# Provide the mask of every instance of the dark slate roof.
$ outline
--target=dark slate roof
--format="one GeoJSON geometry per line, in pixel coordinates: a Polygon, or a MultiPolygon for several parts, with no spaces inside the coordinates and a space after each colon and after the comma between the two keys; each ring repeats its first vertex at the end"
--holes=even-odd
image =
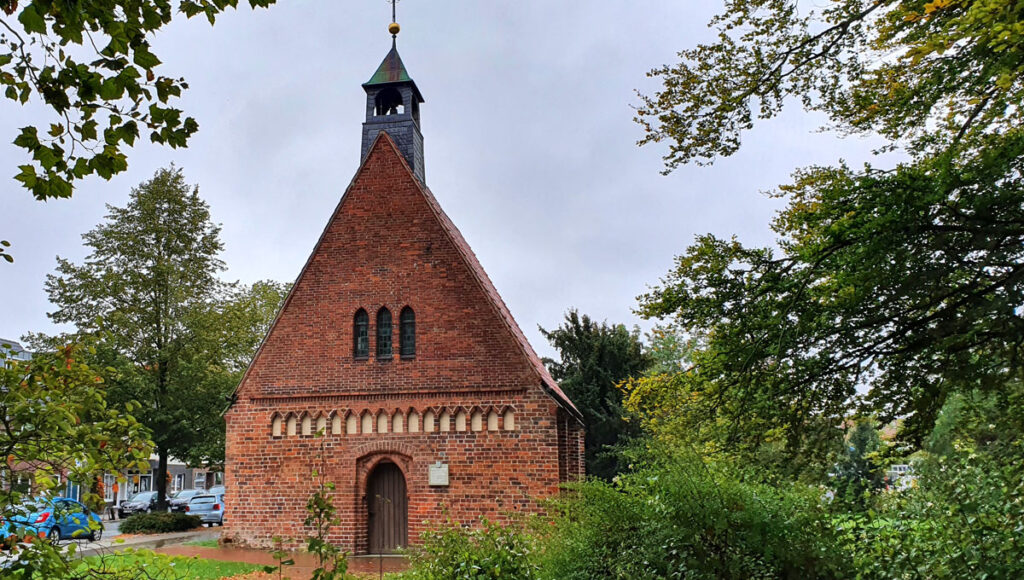
{"type": "Polygon", "coordinates": [[[392,84],[397,83],[407,83],[411,84],[420,103],[424,101],[413,80],[409,75],[401,58],[397,50],[397,45],[393,42],[393,46],[369,81],[363,84],[362,87],[367,87],[392,84]]]}

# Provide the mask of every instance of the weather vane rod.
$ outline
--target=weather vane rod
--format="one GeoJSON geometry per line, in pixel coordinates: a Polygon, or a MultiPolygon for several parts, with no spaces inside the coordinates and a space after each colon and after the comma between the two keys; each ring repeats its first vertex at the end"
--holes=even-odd
{"type": "Polygon", "coordinates": [[[392,21],[388,28],[389,32],[393,35],[393,40],[396,40],[398,32],[400,31],[400,27],[397,23],[396,12],[396,5],[399,0],[387,0],[391,4],[392,10],[392,21]]]}

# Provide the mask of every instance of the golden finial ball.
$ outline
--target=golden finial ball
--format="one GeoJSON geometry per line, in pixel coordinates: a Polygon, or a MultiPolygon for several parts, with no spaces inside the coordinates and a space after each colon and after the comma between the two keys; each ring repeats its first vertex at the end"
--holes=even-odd
{"type": "Polygon", "coordinates": [[[388,31],[393,35],[397,35],[400,31],[400,27],[398,23],[394,22],[392,22],[388,27],[388,31]]]}

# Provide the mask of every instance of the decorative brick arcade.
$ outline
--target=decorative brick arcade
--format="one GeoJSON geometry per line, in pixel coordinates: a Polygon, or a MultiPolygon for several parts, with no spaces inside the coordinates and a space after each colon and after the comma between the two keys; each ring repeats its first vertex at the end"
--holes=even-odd
{"type": "Polygon", "coordinates": [[[333,539],[352,553],[385,552],[417,542],[424,529],[447,518],[472,525],[482,516],[501,522],[513,514],[538,510],[537,500],[557,493],[559,484],[583,476],[583,432],[577,410],[548,374],[468,245],[423,182],[422,138],[419,132],[419,93],[394,48],[368,84],[363,160],[241,383],[228,410],[225,482],[228,488],[224,538],[247,545],[270,547],[273,537],[303,538],[306,502],[316,485],[311,473],[318,468],[336,487],[334,498],[341,521],[333,539]]]}

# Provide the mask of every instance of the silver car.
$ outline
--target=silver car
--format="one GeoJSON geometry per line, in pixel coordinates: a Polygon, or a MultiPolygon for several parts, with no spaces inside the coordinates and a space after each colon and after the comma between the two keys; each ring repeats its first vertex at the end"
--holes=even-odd
{"type": "Polygon", "coordinates": [[[223,494],[213,495],[208,494],[206,495],[197,495],[191,499],[185,509],[187,514],[201,517],[202,523],[212,526],[214,524],[223,525],[224,509],[223,494]]]}

